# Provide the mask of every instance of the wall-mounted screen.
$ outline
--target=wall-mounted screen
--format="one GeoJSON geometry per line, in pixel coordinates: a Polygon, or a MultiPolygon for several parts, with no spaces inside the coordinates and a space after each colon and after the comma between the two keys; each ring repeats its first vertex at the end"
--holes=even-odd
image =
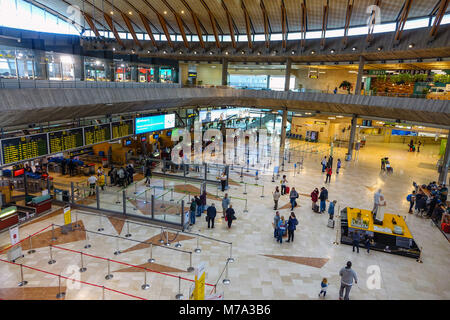
{"type": "Polygon", "coordinates": [[[399,130],[393,129],[391,134],[393,135],[408,136],[417,136],[417,132],[411,131],[399,130]]]}
{"type": "Polygon", "coordinates": [[[107,124],[97,125],[84,128],[85,145],[90,145],[100,143],[102,142],[111,140],[111,127],[109,123],[107,124]]]}
{"type": "Polygon", "coordinates": [[[125,120],[123,121],[117,122],[113,122],[112,125],[112,139],[115,139],[128,136],[133,135],[133,120],[125,120]]]}
{"type": "Polygon", "coordinates": [[[139,134],[167,129],[175,127],[175,114],[168,114],[164,115],[151,116],[140,118],[136,118],[135,125],[135,134],[139,134]]]}
{"type": "Polygon", "coordinates": [[[48,151],[47,134],[37,134],[33,135],[1,140],[2,152],[2,162],[4,165],[21,161],[35,158],[47,155],[48,151]]]}
{"type": "Polygon", "coordinates": [[[81,127],[77,129],[73,129],[53,132],[49,132],[49,139],[50,153],[57,153],[72,149],[78,148],[83,146],[83,131],[81,127]]]}

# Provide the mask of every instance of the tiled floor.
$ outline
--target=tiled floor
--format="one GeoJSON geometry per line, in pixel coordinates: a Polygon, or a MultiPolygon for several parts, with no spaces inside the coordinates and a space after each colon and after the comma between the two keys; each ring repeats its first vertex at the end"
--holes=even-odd
{"type": "MultiPolygon", "coordinates": [[[[178,291],[178,276],[194,279],[194,274],[185,271],[190,265],[197,266],[201,261],[206,263],[207,283],[215,284],[218,280],[217,292],[224,292],[225,299],[317,299],[322,278],[327,277],[330,285],[326,299],[337,299],[340,280],[338,273],[349,259],[360,280],[351,291],[351,299],[450,299],[450,280],[448,273],[450,262],[450,244],[430,221],[407,213],[406,195],[412,190],[412,182],[425,183],[437,179],[436,165],[438,146],[424,146],[420,153],[407,153],[405,145],[369,144],[358,153],[356,161],[344,162],[344,149],[334,148],[334,159],[341,158],[343,166],[339,175],[334,174],[328,187],[330,200],[337,200],[337,209],[348,206],[371,209],[373,204],[373,193],[381,187],[387,201],[387,212],[403,215],[416,241],[423,250],[422,264],[413,259],[380,252],[367,253],[362,249],[358,255],[348,245],[334,245],[335,230],[327,227],[328,216],[312,213],[309,195],[314,188],[323,186],[325,177],[321,171],[320,160],[323,155],[292,153],[290,163],[285,163],[288,185],[300,192],[299,207],[294,209],[299,222],[293,243],[278,244],[273,237],[272,221],[274,213],[271,193],[280,181],[272,182],[272,172],[260,173],[258,182],[252,176],[252,171],[244,174],[248,194],[244,195],[242,186],[231,185],[228,191],[237,217],[230,230],[218,213],[214,229],[208,229],[203,214],[192,228],[192,234],[179,239],[181,247],[176,249],[173,241],[169,247],[159,243],[161,229],[129,224],[131,238],[112,238],[119,233],[122,237],[129,231],[123,223],[119,226],[107,219],[101,220],[105,229],[101,234],[88,232],[91,248],[85,249],[86,240],[76,238],[59,246],[101,257],[111,259],[110,269],[114,277],[106,281],[107,261],[85,255],[84,261],[87,271],[81,274],[77,272],[80,266],[80,254],[54,249],[55,264],[49,266],[49,247],[37,248],[37,252],[16,261],[28,266],[71,277],[147,299],[173,299],[178,291]],[[150,266],[147,261],[151,254],[157,261],[152,266],[175,277],[153,272],[147,272],[147,281],[152,286],[145,292],[140,288],[144,281],[144,272],[130,269],[129,265],[150,266]],[[395,174],[388,176],[380,172],[379,160],[383,156],[389,156],[395,174]],[[368,282],[373,276],[371,270],[379,270],[381,285],[379,289],[369,289],[368,282]],[[219,280],[230,252],[230,245],[212,240],[217,239],[233,243],[232,254],[235,260],[219,280]],[[155,243],[151,253],[148,245],[142,245],[135,241],[151,241],[155,243]],[[300,162],[303,154],[303,168],[294,170],[294,162],[300,162]],[[224,276],[232,280],[230,285],[221,284],[224,276]],[[193,252],[198,247],[202,249],[200,253],[193,252]],[[248,212],[244,212],[246,198],[248,212]],[[196,237],[195,232],[207,237],[196,237]],[[265,187],[262,198],[262,183],[265,187]],[[113,255],[119,249],[122,253],[113,255]]],[[[16,288],[20,280],[18,266],[0,262],[0,285],[3,293],[16,288]]],[[[85,284],[70,286],[70,280],[66,286],[66,299],[102,299],[102,290],[85,284]]],[[[27,288],[42,287],[57,287],[57,276],[26,269],[23,274],[28,283],[27,288]]],[[[25,226],[20,230],[22,238],[52,223],[60,223],[63,218],[60,214],[25,226]]],[[[96,231],[100,224],[98,217],[80,212],[78,217],[88,231],[96,231]]],[[[279,203],[281,214],[287,217],[290,213],[287,196],[283,196],[279,203]]],[[[106,290],[105,299],[131,299],[135,298],[106,290]]],[[[193,282],[182,280],[181,290],[186,298],[193,282]]],[[[8,232],[0,234],[0,246],[9,244],[8,232]]],[[[183,182],[165,181],[169,187],[183,184],[183,182]]],[[[231,179],[240,181],[239,173],[233,171],[231,179]]],[[[291,150],[302,143],[290,141],[291,150]]],[[[162,180],[154,178],[152,184],[162,185],[162,180]]],[[[215,195],[216,189],[208,185],[208,192],[215,195]]],[[[11,291],[11,297],[26,298],[15,293],[11,291]]],[[[170,233],[168,238],[172,240],[177,233],[170,233]]],[[[317,150],[323,150],[325,146],[317,145],[317,150]]],[[[6,259],[6,254],[1,254],[0,259],[6,259]]],[[[207,286],[207,295],[212,288],[207,286]]]]}

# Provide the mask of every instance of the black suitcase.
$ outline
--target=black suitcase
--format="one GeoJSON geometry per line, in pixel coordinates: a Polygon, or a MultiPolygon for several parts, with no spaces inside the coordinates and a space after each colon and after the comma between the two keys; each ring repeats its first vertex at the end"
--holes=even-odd
{"type": "Polygon", "coordinates": [[[320,211],[319,206],[315,204],[313,208],[313,211],[317,213],[321,212],[320,211]]]}

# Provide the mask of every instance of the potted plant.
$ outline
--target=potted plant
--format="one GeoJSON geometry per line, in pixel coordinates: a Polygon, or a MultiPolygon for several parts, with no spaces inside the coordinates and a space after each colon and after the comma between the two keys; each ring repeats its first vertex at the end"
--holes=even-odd
{"type": "Polygon", "coordinates": [[[351,83],[345,80],[343,81],[342,82],[339,87],[341,90],[341,88],[348,91],[349,95],[350,94],[351,88],[351,83]]]}

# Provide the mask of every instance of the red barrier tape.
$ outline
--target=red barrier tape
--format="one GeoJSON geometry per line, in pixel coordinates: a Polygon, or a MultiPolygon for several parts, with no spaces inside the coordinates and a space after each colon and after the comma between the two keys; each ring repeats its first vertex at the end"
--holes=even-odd
{"type": "MultiPolygon", "coordinates": [[[[28,266],[22,264],[22,267],[47,274],[53,275],[59,277],[69,280],[96,287],[100,288],[114,292],[131,297],[142,300],[147,300],[147,299],[116,290],[91,283],[71,278],[60,275],[50,272],[28,266]]],[[[14,263],[6,260],[0,259],[0,261],[20,266],[20,264],[14,263]]]]}
{"type": "MultiPolygon", "coordinates": [[[[92,255],[85,253],[83,253],[83,255],[98,259],[107,260],[120,264],[145,270],[146,268],[135,265],[129,264],[127,263],[109,259],[102,257],[92,255]]],[[[157,271],[151,269],[147,269],[147,271],[149,271],[160,274],[172,277],[178,278],[178,276],[157,271]]],[[[59,249],[76,253],[81,253],[81,251],[78,251],[61,247],[53,245],[52,247],[55,248],[59,249]]],[[[192,282],[196,282],[193,280],[182,277],[179,277],[183,280],[189,281],[192,282]]],[[[210,286],[214,287],[214,285],[207,283],[204,284],[210,286]]]]}
{"type": "Polygon", "coordinates": [[[54,224],[50,224],[50,225],[31,235],[25,238],[14,245],[10,245],[10,246],[0,251],[0,254],[7,250],[8,250],[14,246],[15,246],[26,240],[35,235],[42,232],[52,226],[54,224]]]}

